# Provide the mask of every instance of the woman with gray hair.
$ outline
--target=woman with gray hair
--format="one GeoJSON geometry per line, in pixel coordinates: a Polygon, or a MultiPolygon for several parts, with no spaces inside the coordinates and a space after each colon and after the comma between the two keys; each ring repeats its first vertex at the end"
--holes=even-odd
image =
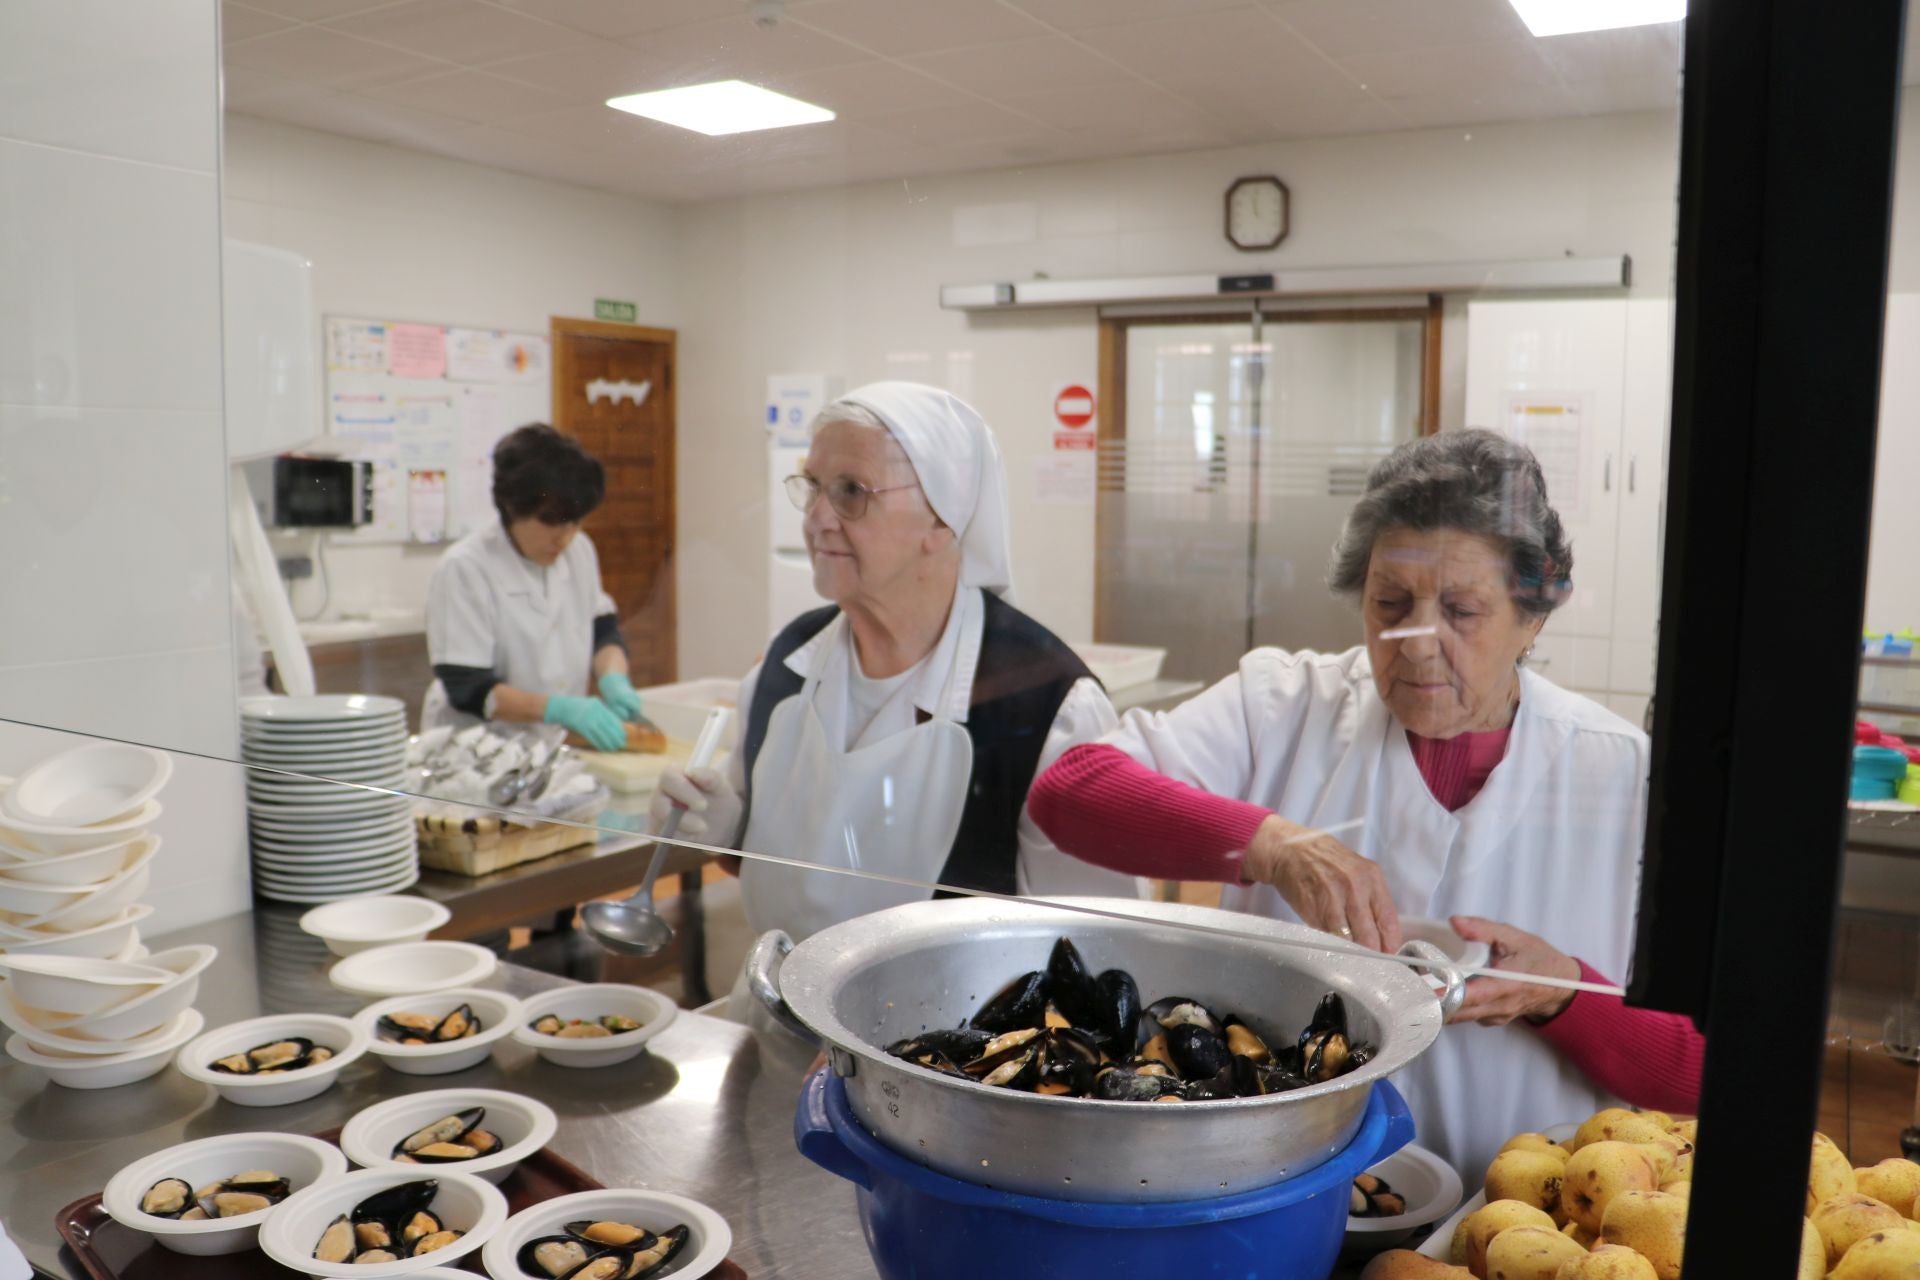
{"type": "MultiPolygon", "coordinates": [[[[1068,752],[1032,787],[1029,812],[1060,850],[1138,876],[1225,882],[1224,906],[1305,923],[1383,952],[1401,947],[1401,914],[1446,920],[1460,937],[1488,944],[1495,969],[1605,983],[1629,964],[1649,769],[1646,735],[1597,703],[1558,688],[1523,665],[1544,623],[1571,593],[1573,554],[1536,459],[1521,445],[1489,431],[1450,432],[1405,444],[1376,466],[1334,549],[1331,587],[1359,603],[1365,643],[1339,654],[1256,649],[1235,673],[1169,714],[1130,714],[1111,735],[1068,752]]],[[[1627,1008],[1616,998],[1517,981],[1475,977],[1452,1030],[1400,1078],[1427,1143],[1476,1178],[1508,1136],[1556,1120],[1577,1122],[1620,1097],[1648,1106],[1692,1110],[1703,1045],[1686,1020],[1627,1008]]]]}

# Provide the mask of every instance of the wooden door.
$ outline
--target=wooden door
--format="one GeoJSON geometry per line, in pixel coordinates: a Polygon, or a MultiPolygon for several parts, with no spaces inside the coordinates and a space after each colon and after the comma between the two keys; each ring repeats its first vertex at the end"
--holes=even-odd
{"type": "Polygon", "coordinates": [[[597,548],[604,587],[614,599],[628,647],[634,684],[641,687],[677,680],[675,558],[675,330],[554,317],[551,324],[554,354],[553,425],[576,439],[606,467],[606,500],[583,524],[597,548]]]}

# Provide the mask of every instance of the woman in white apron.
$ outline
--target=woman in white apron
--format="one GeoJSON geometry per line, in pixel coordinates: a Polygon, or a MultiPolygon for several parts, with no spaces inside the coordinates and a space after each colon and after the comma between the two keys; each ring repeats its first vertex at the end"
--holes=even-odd
{"type": "Polygon", "coordinates": [[[1055,851],[1024,813],[1031,779],[1071,744],[1092,741],[1117,722],[1099,683],[1065,644],[1004,599],[1011,585],[1004,469],[991,431],[970,405],[930,385],[888,381],[863,387],[821,412],[804,468],[787,485],[803,512],[816,589],[832,603],[785,625],[740,688],[737,746],[725,768],[665,773],[653,803],[656,828],[674,803],[686,807],[681,836],[796,861],[796,867],[744,858],[740,873],[748,921],[756,932],[778,927],[798,941],[847,918],[931,896],[936,886],[1034,894],[1137,894],[1135,878],[1089,865],[1055,851]],[[816,868],[877,873],[890,879],[869,879],[816,868]]]}
{"type": "Polygon", "coordinates": [[[502,437],[493,454],[492,494],[501,520],[469,534],[448,549],[430,579],[426,611],[428,647],[435,677],[423,704],[421,729],[489,721],[562,726],[601,750],[620,750],[627,743],[623,721],[641,719],[641,703],[629,679],[627,655],[612,599],[603,591],[594,544],[579,526],[604,497],[604,469],[576,441],[543,424],[529,424],[502,437]],[[587,696],[590,678],[600,696],[587,696]]]}
{"type": "MultiPolygon", "coordinates": [[[[1537,463],[1524,447],[1491,432],[1465,430],[1408,443],[1376,467],[1335,549],[1332,587],[1361,601],[1365,644],[1340,654],[1254,650],[1228,678],[1167,715],[1133,715],[1101,744],[1070,751],[1032,790],[1033,814],[1061,848],[1129,873],[1223,881],[1226,907],[1303,922],[1386,952],[1401,945],[1400,914],[1449,920],[1461,936],[1490,943],[1495,968],[1604,983],[1625,977],[1631,955],[1648,771],[1646,735],[1599,705],[1555,686],[1520,665],[1549,614],[1570,595],[1572,556],[1537,463]]],[[[1453,1024],[1430,1051],[1396,1078],[1413,1109],[1421,1138],[1474,1180],[1510,1136],[1584,1118],[1617,1099],[1690,1112],[1697,1097],[1702,1040],[1682,1018],[1625,1008],[1619,999],[1503,979],[1474,978],[1453,1024]]]]}

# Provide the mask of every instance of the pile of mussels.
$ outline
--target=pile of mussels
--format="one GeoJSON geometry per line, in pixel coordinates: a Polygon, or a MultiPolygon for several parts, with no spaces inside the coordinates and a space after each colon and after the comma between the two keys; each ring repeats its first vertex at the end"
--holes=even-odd
{"type": "Polygon", "coordinates": [[[1133,976],[1116,968],[1091,976],[1073,942],[1062,936],[1053,947],[1047,968],[1023,974],[991,998],[960,1028],[932,1030],[887,1045],[888,1053],[945,1075],[1043,1095],[1114,1101],[1199,1101],[1260,1096],[1322,1084],[1371,1060],[1374,1046],[1350,1040],[1345,1005],[1338,993],[1328,993],[1294,1044],[1275,1048],[1234,1014],[1219,1015],[1191,997],[1168,997],[1143,1008],[1133,976]]]}

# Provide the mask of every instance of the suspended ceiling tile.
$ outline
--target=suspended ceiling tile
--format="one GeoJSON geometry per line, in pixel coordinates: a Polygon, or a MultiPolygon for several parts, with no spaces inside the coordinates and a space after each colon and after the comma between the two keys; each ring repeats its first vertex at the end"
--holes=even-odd
{"type": "Polygon", "coordinates": [[[338,87],[387,83],[448,68],[449,64],[314,26],[304,26],[227,46],[224,59],[228,64],[325,86],[338,87]]]}
{"type": "MultiPolygon", "coordinates": [[[[1006,0],[1009,5],[1046,24],[1063,31],[1073,31],[1102,26],[1111,26],[1166,17],[1169,12],[1168,0],[1006,0]]],[[[1180,13],[1187,16],[1205,13],[1254,7],[1255,0],[1181,0],[1180,13]]]]}
{"type": "Polygon", "coordinates": [[[502,6],[554,22],[589,35],[612,38],[701,21],[737,15],[743,6],[743,0],[496,0],[502,6]]]}
{"type": "Polygon", "coordinates": [[[586,42],[577,31],[472,0],[405,0],[401,4],[325,23],[327,29],[466,66],[475,66],[504,59],[569,48],[586,42]]]}
{"type": "Polygon", "coordinates": [[[732,78],[755,81],[771,76],[867,62],[871,55],[846,42],[788,19],[769,29],[758,26],[742,11],[731,18],[672,27],[623,39],[619,43],[644,55],[653,69],[651,82],[636,86],[633,92],[732,78]]]}
{"type": "Polygon", "coordinates": [[[902,56],[1046,35],[1044,25],[997,0],[819,0],[796,11],[790,20],[836,35],[849,42],[887,56],[902,56]]]}
{"type": "Polygon", "coordinates": [[[890,112],[959,104],[970,100],[968,94],[912,68],[890,61],[873,59],[843,67],[769,76],[758,82],[769,88],[833,110],[841,119],[862,119],[890,112]]]}
{"type": "Polygon", "coordinates": [[[1071,39],[1057,35],[985,46],[976,46],[904,58],[904,63],[968,92],[999,100],[1015,95],[1087,86],[1139,82],[1132,72],[1071,39]]]}
{"type": "Polygon", "coordinates": [[[1262,0],[1273,13],[1322,52],[1334,58],[1509,40],[1534,40],[1507,0],[1262,0]]]}
{"type": "Polygon", "coordinates": [[[221,34],[223,43],[230,43],[284,30],[294,25],[294,21],[263,10],[235,3],[231,0],[223,0],[220,11],[221,34]]]}
{"type": "Polygon", "coordinates": [[[1496,92],[1505,100],[1523,102],[1526,91],[1537,88],[1543,95],[1543,104],[1551,102],[1560,82],[1554,71],[1529,41],[1453,46],[1358,55],[1342,59],[1340,65],[1371,94],[1389,100],[1474,91],[1483,87],[1496,92]]]}
{"type": "Polygon", "coordinates": [[[572,99],[550,91],[476,71],[463,70],[367,89],[366,96],[478,124],[502,126],[527,118],[562,111],[577,105],[572,99]]]}
{"type": "Polygon", "coordinates": [[[639,51],[609,42],[595,42],[583,47],[489,64],[489,74],[542,88],[585,102],[603,103],[608,98],[659,86],[650,83],[658,68],[654,60],[639,51]]]}

